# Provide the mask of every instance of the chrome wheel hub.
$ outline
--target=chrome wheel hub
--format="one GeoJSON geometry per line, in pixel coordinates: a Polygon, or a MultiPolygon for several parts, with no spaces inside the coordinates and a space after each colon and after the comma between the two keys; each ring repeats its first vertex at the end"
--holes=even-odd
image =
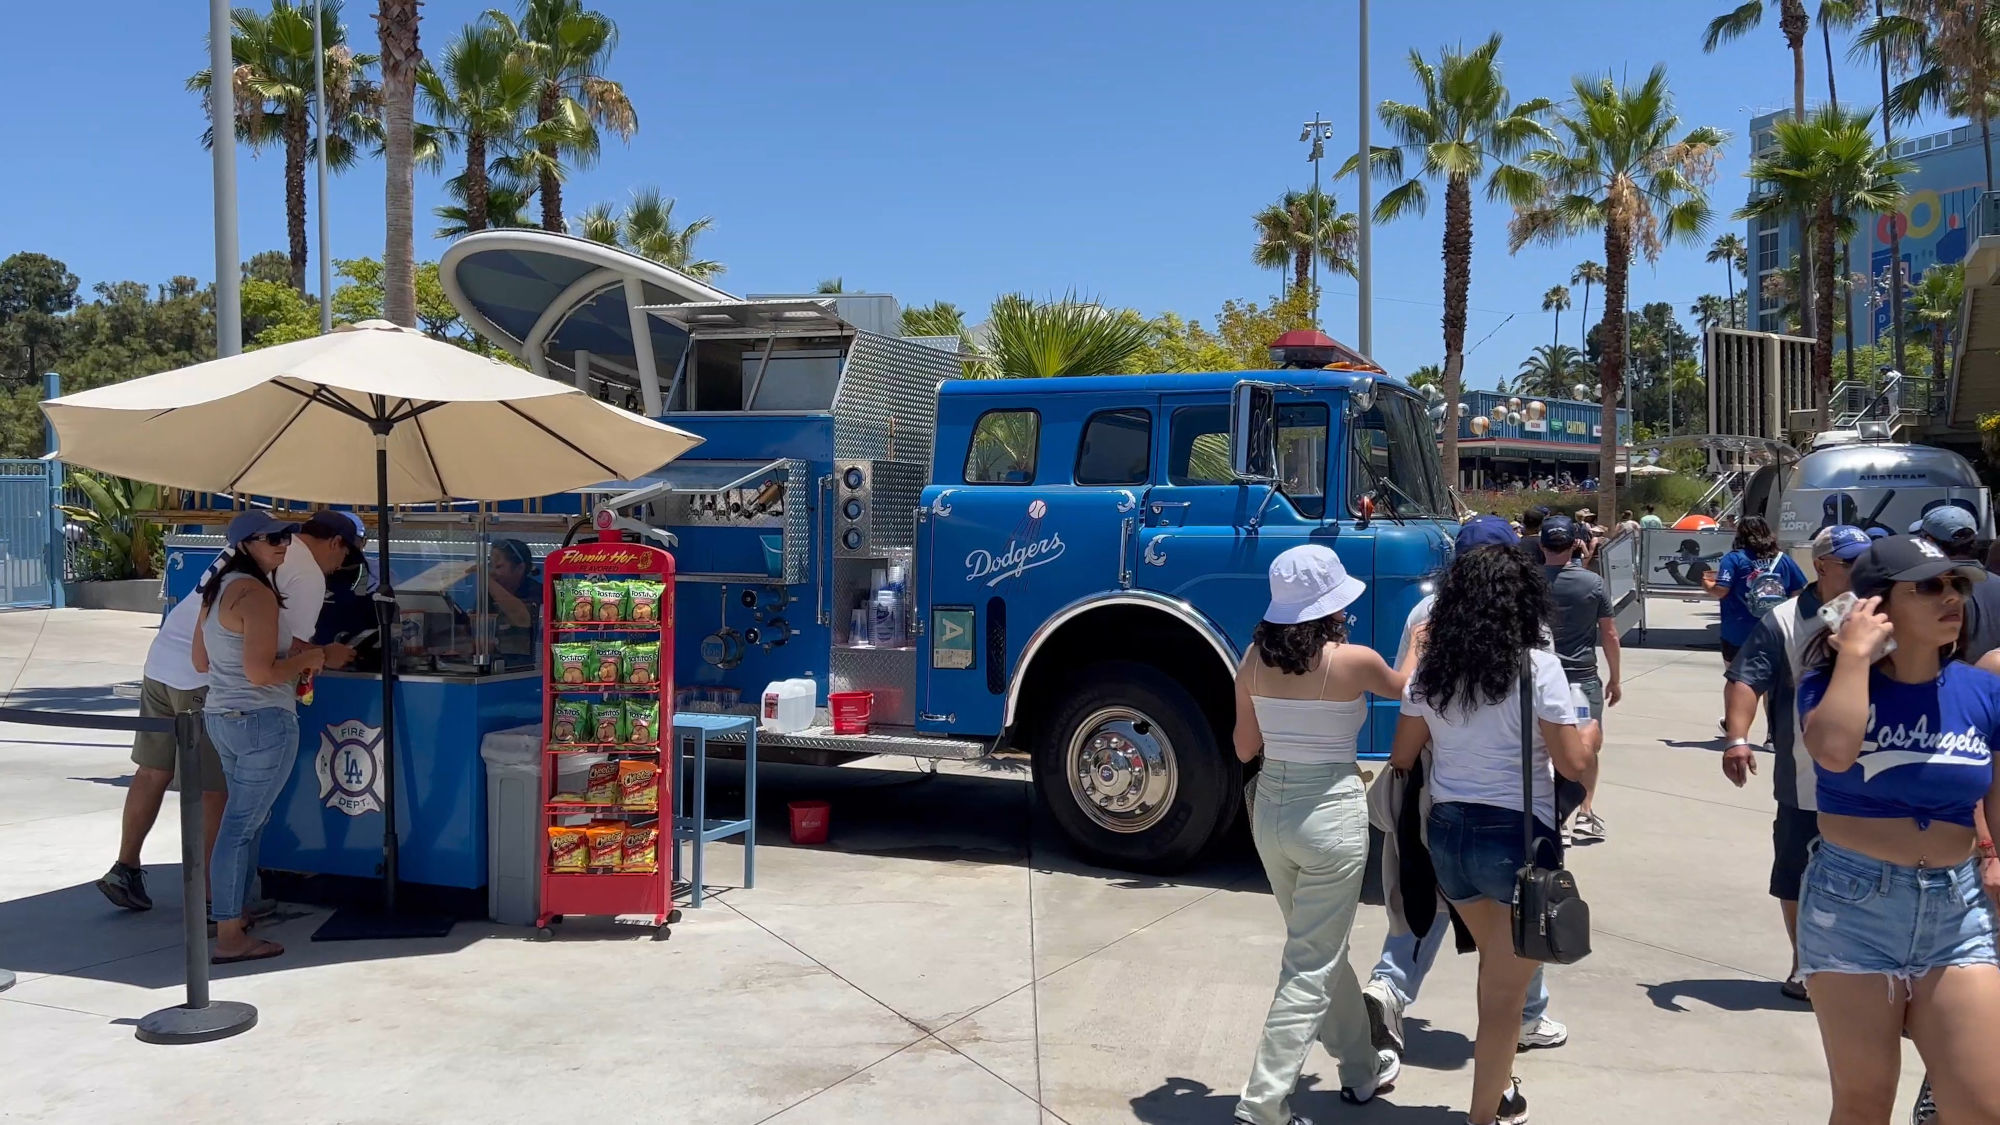
{"type": "Polygon", "coordinates": [[[1145,831],[1158,823],[1171,805],[1177,790],[1177,771],[1172,747],[1157,723],[1142,713],[1127,707],[1109,707],[1090,714],[1077,728],[1070,741],[1067,756],[1067,774],[1072,796],[1093,822],[1110,831],[1127,834],[1145,831]]]}

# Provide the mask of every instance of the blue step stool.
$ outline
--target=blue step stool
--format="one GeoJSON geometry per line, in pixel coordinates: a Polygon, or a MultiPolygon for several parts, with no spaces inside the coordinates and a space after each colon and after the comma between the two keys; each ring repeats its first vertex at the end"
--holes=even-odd
{"type": "Polygon", "coordinates": [[[739,836],[743,837],[744,889],[754,888],[756,797],[756,719],[752,716],[699,713],[674,713],[672,726],[674,775],[673,782],[673,843],[678,871],[681,842],[692,843],[692,860],[689,906],[700,909],[705,900],[704,849],[707,842],[739,836]],[[711,821],[706,817],[707,745],[712,736],[740,736],[744,745],[745,777],[744,818],[739,820],[711,821]],[[692,778],[684,793],[683,779],[687,778],[691,768],[692,778]]]}

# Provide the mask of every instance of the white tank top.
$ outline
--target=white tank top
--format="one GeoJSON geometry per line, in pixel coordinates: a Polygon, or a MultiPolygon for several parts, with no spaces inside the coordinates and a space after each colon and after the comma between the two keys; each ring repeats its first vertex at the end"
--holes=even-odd
{"type": "MultiPolygon", "coordinates": [[[[1262,696],[1255,691],[1259,677],[1272,673],[1259,653],[1253,657],[1251,695],[1256,716],[1263,739],[1263,754],[1270,760],[1302,764],[1351,764],[1357,760],[1358,736],[1368,714],[1366,692],[1352,700],[1302,699],[1262,696]]],[[[1322,695],[1330,678],[1330,663],[1322,652],[1322,695]]]]}

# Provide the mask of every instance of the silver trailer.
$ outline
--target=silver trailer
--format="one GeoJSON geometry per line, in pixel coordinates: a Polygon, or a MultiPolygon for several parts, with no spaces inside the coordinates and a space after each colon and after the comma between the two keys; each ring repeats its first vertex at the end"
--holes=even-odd
{"type": "Polygon", "coordinates": [[[1867,528],[1882,527],[1895,534],[1904,534],[1931,509],[1954,504],[1974,515],[1983,541],[1994,538],[1994,525],[1989,493],[1970,464],[1957,453],[1931,446],[1871,439],[1866,422],[1862,431],[1837,431],[1820,435],[1802,455],[1760,468],[1745,486],[1742,512],[1766,517],[1784,548],[1804,547],[1819,530],[1838,523],[1867,528]]]}

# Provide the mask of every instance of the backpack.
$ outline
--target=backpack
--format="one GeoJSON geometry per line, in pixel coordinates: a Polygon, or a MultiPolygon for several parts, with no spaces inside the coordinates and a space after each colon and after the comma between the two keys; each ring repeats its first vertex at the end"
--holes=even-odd
{"type": "Polygon", "coordinates": [[[1787,600],[1792,596],[1787,589],[1782,567],[1784,555],[1780,554],[1767,561],[1752,573],[1748,581],[1745,598],[1754,617],[1762,618],[1773,608],[1787,600]]]}

